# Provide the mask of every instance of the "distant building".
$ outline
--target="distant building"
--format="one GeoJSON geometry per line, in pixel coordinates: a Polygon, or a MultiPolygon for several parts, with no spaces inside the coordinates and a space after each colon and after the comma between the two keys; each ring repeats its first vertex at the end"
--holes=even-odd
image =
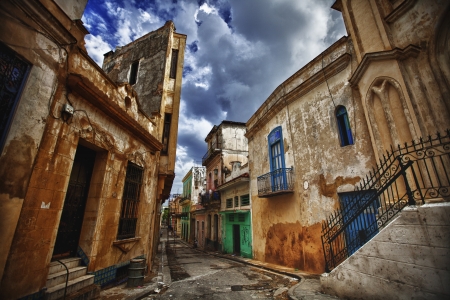
{"type": "Polygon", "coordinates": [[[56,259],[64,261],[73,271],[76,266],[82,272],[69,280],[68,293],[75,291],[93,283],[103,286],[125,279],[131,258],[146,258],[149,271],[156,250],[155,243],[159,235],[159,215],[161,203],[168,197],[173,182],[182,69],[186,36],[176,33],[172,22],[113,53],[109,53],[105,62],[108,75],[88,56],[84,47],[84,37],[88,33],[80,20],[87,1],[7,1],[0,2],[0,12],[4,17],[0,34],[0,103],[7,108],[0,111],[1,126],[0,131],[0,220],[1,225],[0,268],[0,299],[15,299],[26,297],[55,299],[64,293],[63,267],[56,259]],[[157,83],[141,75],[150,73],[158,78],[157,83]],[[133,57],[130,63],[119,55],[133,57]],[[83,283],[74,286],[75,278],[83,283]],[[152,91],[151,97],[142,90],[152,91]]]}
{"type": "MultiPolygon", "coordinates": [[[[206,168],[206,189],[201,198],[202,204],[205,208],[206,222],[206,235],[205,248],[217,250],[223,250],[224,224],[224,215],[220,215],[221,205],[224,200],[219,189],[220,186],[225,183],[227,174],[229,175],[233,167],[239,164],[245,165],[248,161],[248,143],[245,134],[246,129],[244,123],[223,120],[221,124],[212,128],[205,139],[208,149],[202,159],[202,163],[206,168]]],[[[232,240],[232,234],[228,234],[228,240],[232,240]]]]}

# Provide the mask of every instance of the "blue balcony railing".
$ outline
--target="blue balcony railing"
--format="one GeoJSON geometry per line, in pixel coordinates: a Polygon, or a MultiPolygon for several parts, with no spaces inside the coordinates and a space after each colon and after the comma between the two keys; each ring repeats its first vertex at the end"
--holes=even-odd
{"type": "Polygon", "coordinates": [[[257,178],[258,196],[261,197],[268,197],[286,193],[292,193],[294,188],[293,172],[293,168],[281,168],[276,170],[260,176],[257,178]]]}

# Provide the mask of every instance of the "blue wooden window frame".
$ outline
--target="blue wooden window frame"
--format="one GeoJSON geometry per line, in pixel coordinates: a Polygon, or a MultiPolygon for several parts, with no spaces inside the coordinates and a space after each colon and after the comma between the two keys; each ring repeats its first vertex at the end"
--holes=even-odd
{"type": "Polygon", "coordinates": [[[338,106],[336,110],[336,118],[337,120],[340,139],[341,146],[345,146],[354,144],[351,130],[347,112],[345,106],[338,106]]]}
{"type": "Polygon", "coordinates": [[[283,142],[282,127],[278,126],[272,130],[268,136],[268,149],[270,165],[270,171],[273,172],[271,178],[272,191],[282,190],[287,188],[287,182],[285,170],[284,147],[283,142]]]}

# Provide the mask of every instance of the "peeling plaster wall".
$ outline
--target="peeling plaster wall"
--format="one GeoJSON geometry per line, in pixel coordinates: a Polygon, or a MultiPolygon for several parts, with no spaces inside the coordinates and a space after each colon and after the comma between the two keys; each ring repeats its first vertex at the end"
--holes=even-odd
{"type": "MultiPolygon", "coordinates": [[[[302,92],[302,88],[309,83],[307,77],[298,87],[292,83],[301,81],[294,78],[305,76],[314,77],[314,72],[321,72],[322,60],[318,58],[303,68],[308,75],[298,72],[281,85],[292,91],[285,94],[274,92],[247,124],[248,128],[251,186],[252,215],[253,223],[253,244],[254,258],[260,260],[319,274],[324,271],[324,263],[321,240],[321,222],[338,207],[338,192],[353,190],[355,185],[369,170],[375,164],[367,128],[359,97],[350,87],[347,81],[351,74],[351,64],[347,63],[346,67],[327,78],[329,89],[323,80],[316,83],[314,87],[302,92]],[[277,126],[282,126],[285,166],[294,168],[294,193],[265,198],[258,198],[257,177],[270,172],[267,135],[277,126]],[[343,147],[340,146],[335,110],[337,105],[344,105],[347,110],[355,144],[343,147]],[[294,97],[294,93],[301,94],[294,97]],[[270,107],[263,107],[272,103],[270,107]],[[258,117],[264,119],[256,121],[258,117]]],[[[325,55],[327,64],[331,66],[349,51],[347,40],[343,39],[335,44],[325,55]]]]}
{"type": "MultiPolygon", "coordinates": [[[[14,5],[8,1],[1,1],[0,8],[2,15],[6,16],[0,31],[0,40],[29,62],[32,66],[20,98],[0,159],[0,220],[2,244],[0,248],[0,299],[15,299],[38,292],[45,287],[49,265],[52,255],[73,163],[78,145],[82,145],[95,151],[96,155],[83,222],[79,244],[90,260],[88,271],[97,271],[142,255],[146,256],[151,265],[159,193],[163,189],[159,186],[160,144],[160,123],[156,123],[141,111],[137,92],[127,83],[116,84],[86,55],[83,44],[85,29],[72,22],[52,1],[34,2],[25,1],[14,5]],[[132,162],[144,168],[143,183],[141,190],[138,220],[135,239],[117,242],[117,234],[127,162],[132,162]],[[41,23],[51,19],[54,32],[60,33],[59,42],[74,40],[74,45],[62,49],[60,45],[31,29],[35,24],[19,9],[20,5],[38,6],[43,17],[41,23]],[[70,104],[74,109],[74,115],[67,120],[60,115],[63,104],[70,104]],[[22,22],[28,22],[30,26],[24,26],[22,22]]],[[[179,91],[181,76],[173,91],[174,96],[170,107],[176,116],[174,123],[178,122],[179,91]]],[[[179,35],[179,45],[182,58],[185,36],[179,35]]],[[[177,69],[182,69],[182,60],[177,69]]]]}

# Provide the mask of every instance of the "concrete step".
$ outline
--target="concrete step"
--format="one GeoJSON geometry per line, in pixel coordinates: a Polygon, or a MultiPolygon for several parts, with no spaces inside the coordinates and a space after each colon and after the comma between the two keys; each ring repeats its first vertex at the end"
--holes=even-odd
{"type": "MultiPolygon", "coordinates": [[[[81,261],[81,259],[77,257],[73,257],[75,258],[68,258],[59,260],[64,263],[69,269],[72,268],[77,267],[80,265],[81,261]]],[[[60,272],[64,270],[65,271],[66,270],[64,266],[60,263],[56,261],[50,262],[49,275],[52,274],[60,272]]]]}
{"type": "MultiPolygon", "coordinates": [[[[66,295],[68,295],[86,287],[94,283],[94,275],[85,275],[69,281],[67,286],[66,295]]],[[[47,289],[46,294],[46,300],[56,300],[64,297],[65,283],[65,282],[52,287],[47,289]]]]}
{"type": "MultiPolygon", "coordinates": [[[[64,270],[59,272],[51,274],[48,275],[47,281],[46,285],[47,289],[62,283],[65,283],[67,277],[67,273],[66,270],[64,270]]],[[[87,267],[81,266],[77,266],[79,267],[70,268],[69,271],[69,281],[82,276],[86,275],[87,271],[87,267]]]]}

